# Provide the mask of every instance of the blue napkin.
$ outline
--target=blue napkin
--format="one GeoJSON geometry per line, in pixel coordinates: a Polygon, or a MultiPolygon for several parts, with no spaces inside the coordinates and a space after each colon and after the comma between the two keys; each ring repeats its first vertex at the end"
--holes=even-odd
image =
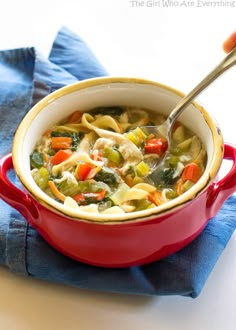
{"type": "MultiPolygon", "coordinates": [[[[125,269],[106,269],[87,265],[73,260],[63,255],[47,244],[37,231],[30,226],[18,212],[0,200],[0,264],[15,273],[62,284],[99,291],[141,295],[181,295],[196,298],[200,293],[209,275],[236,227],[236,196],[231,196],[225,203],[218,214],[210,221],[202,233],[189,245],[177,253],[160,261],[137,267],[132,267],[125,269]]],[[[49,93],[67,84],[90,77],[107,75],[106,71],[82,39],[67,28],[62,27],[59,31],[54,42],[48,59],[43,58],[34,47],[0,51],[0,156],[10,152],[13,135],[21,119],[30,108],[34,104],[49,93]]],[[[17,179],[12,172],[11,180],[18,185],[17,179]]]]}

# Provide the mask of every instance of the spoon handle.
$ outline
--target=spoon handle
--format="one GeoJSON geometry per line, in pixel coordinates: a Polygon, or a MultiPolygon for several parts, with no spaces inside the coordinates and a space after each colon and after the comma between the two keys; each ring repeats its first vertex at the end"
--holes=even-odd
{"type": "Polygon", "coordinates": [[[189,94],[188,94],[183,98],[181,100],[177,105],[172,111],[168,117],[167,122],[167,124],[170,132],[172,125],[176,119],[182,112],[192,101],[194,99],[207,87],[223,73],[231,67],[236,64],[236,47],[209,73],[189,94]]]}

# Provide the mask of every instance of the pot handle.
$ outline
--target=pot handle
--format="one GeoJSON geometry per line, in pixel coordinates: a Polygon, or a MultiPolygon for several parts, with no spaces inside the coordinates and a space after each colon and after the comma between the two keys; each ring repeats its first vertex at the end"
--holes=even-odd
{"type": "Polygon", "coordinates": [[[217,212],[218,212],[225,201],[231,195],[236,192],[236,146],[226,143],[224,146],[224,159],[231,160],[233,162],[232,166],[227,174],[221,179],[217,182],[215,182],[211,185],[207,200],[207,207],[209,208],[210,212],[210,217],[211,217],[215,216],[217,212]]]}
{"type": "Polygon", "coordinates": [[[0,198],[12,207],[18,211],[26,218],[29,223],[32,223],[32,219],[38,218],[38,212],[32,200],[27,193],[21,190],[12,183],[9,179],[7,175],[9,171],[13,169],[12,155],[11,153],[4,156],[0,159],[0,198]]]}

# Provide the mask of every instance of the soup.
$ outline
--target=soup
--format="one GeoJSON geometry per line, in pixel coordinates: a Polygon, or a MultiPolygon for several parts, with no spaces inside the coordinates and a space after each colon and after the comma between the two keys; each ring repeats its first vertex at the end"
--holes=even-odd
{"type": "Polygon", "coordinates": [[[197,136],[179,122],[174,126],[171,141],[170,152],[165,160],[165,166],[153,183],[149,176],[152,166],[158,159],[162,158],[169,144],[163,137],[145,133],[140,127],[148,125],[160,125],[165,119],[162,115],[158,115],[147,109],[114,106],[114,107],[95,108],[88,112],[76,111],[64,120],[46,131],[38,142],[30,156],[31,173],[37,185],[48,195],[59,202],[73,208],[79,208],[83,211],[101,213],[105,214],[134,212],[156,207],[177,197],[191,188],[200,178],[204,171],[206,163],[206,151],[204,146],[197,136]]]}

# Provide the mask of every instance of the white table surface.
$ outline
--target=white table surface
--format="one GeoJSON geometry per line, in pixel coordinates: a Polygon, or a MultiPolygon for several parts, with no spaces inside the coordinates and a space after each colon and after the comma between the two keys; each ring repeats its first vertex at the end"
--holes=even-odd
{"type": "MultiPolygon", "coordinates": [[[[94,0],[41,0],[37,2],[30,0],[8,0],[1,3],[0,18],[0,49],[28,46],[36,46],[46,57],[50,49],[53,40],[60,26],[64,25],[80,35],[88,44],[107,69],[113,75],[138,76],[156,80],[187,92],[224,57],[221,45],[225,37],[236,29],[236,1],[169,1],[169,6],[165,7],[166,1],[94,0]]],[[[169,297],[146,297],[101,293],[67,287],[18,276],[0,267],[0,329],[9,330],[34,330],[61,329],[71,330],[75,329],[88,330],[144,329],[219,330],[236,330],[236,234],[234,234],[208,279],[199,297],[194,299],[177,296],[169,297]]],[[[235,122],[236,102],[236,68],[232,68],[197,99],[214,115],[219,123],[226,141],[236,143],[235,122]]]]}

